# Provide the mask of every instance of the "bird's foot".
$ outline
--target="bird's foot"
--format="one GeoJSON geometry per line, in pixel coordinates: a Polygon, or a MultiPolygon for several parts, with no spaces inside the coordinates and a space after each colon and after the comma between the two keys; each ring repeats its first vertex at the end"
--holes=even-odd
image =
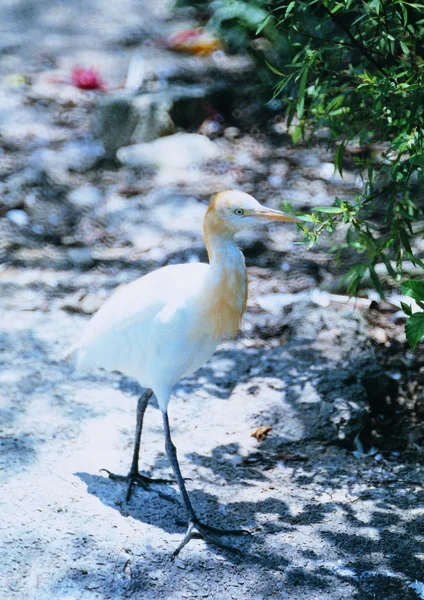
{"type": "MultiPolygon", "coordinates": [[[[202,539],[220,548],[241,554],[241,550],[218,540],[213,536],[231,536],[252,535],[248,530],[238,529],[221,529],[202,523],[199,520],[195,519],[189,521],[186,532],[183,539],[171,556],[171,560],[175,559],[183,548],[188,544],[191,539],[202,539]]],[[[186,522],[177,521],[177,523],[187,525],[186,522]]]]}
{"type": "MultiPolygon", "coordinates": [[[[121,481],[127,483],[126,499],[127,503],[131,498],[133,486],[137,485],[143,488],[144,490],[149,491],[152,484],[172,484],[176,482],[174,480],[158,478],[151,478],[136,472],[130,471],[126,476],[113,473],[106,469],[102,469],[100,470],[106,472],[109,478],[115,481],[121,481]]],[[[155,491],[162,498],[175,502],[174,498],[166,494],[155,491]]]]}

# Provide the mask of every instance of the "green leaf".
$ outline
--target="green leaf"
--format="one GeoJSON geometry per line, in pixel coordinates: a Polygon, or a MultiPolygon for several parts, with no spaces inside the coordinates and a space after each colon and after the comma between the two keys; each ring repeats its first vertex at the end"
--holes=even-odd
{"type": "Polygon", "coordinates": [[[412,315],[412,311],[411,306],[401,301],[400,303],[402,308],[402,309],[407,316],[411,316],[412,315]]]}
{"type": "Polygon", "coordinates": [[[299,120],[303,117],[304,105],[305,93],[308,75],[308,69],[309,68],[305,67],[302,74],[299,85],[297,111],[299,120]]]}
{"type": "Polygon", "coordinates": [[[325,213],[334,214],[339,214],[343,212],[343,210],[342,208],[333,206],[334,207],[314,207],[313,210],[314,211],[325,213]]]}
{"type": "Polygon", "coordinates": [[[417,10],[421,10],[424,9],[424,4],[420,3],[416,3],[406,2],[407,1],[403,2],[407,5],[417,9],[417,10]]]}
{"type": "Polygon", "coordinates": [[[285,77],[283,73],[282,73],[274,67],[267,61],[265,61],[267,66],[273,73],[282,77],[285,77]]]}
{"type": "Polygon", "coordinates": [[[303,221],[310,222],[315,222],[316,218],[315,220],[311,215],[306,215],[307,214],[303,215],[297,215],[297,218],[303,221]]]}
{"type": "Polygon", "coordinates": [[[402,244],[405,249],[408,253],[412,254],[412,251],[407,231],[403,228],[399,228],[399,233],[402,244]]]}
{"type": "Polygon", "coordinates": [[[287,128],[289,128],[292,122],[295,115],[295,109],[296,111],[294,104],[290,104],[289,107],[289,109],[287,117],[287,128]]]}
{"type": "Polygon", "coordinates": [[[417,266],[417,265],[424,269],[424,262],[419,259],[406,250],[405,252],[405,256],[415,265],[413,266],[417,266]]]}
{"type": "Polygon", "coordinates": [[[371,2],[369,2],[368,7],[372,9],[378,14],[379,14],[380,10],[380,0],[371,0],[371,2]]]}
{"type": "Polygon", "coordinates": [[[424,281],[408,280],[401,285],[401,289],[403,294],[416,300],[420,301],[424,300],[424,281]]]}
{"type": "Polygon", "coordinates": [[[285,18],[289,17],[288,16],[292,11],[295,6],[296,2],[295,1],[291,1],[287,7],[286,11],[285,12],[285,18]]]}
{"type": "Polygon", "coordinates": [[[408,13],[405,7],[401,2],[399,5],[399,6],[401,10],[403,18],[403,27],[406,27],[408,20],[408,13]]]}
{"type": "Polygon", "coordinates": [[[382,253],[381,258],[383,262],[386,267],[388,273],[391,277],[395,279],[397,275],[391,264],[389,259],[388,258],[388,257],[383,254],[382,253]]]}
{"type": "Polygon", "coordinates": [[[373,265],[369,265],[369,271],[371,280],[376,290],[380,295],[383,299],[385,297],[384,290],[377,274],[373,265]]]}
{"type": "Polygon", "coordinates": [[[410,51],[407,45],[402,41],[400,41],[400,44],[401,48],[405,55],[409,55],[410,53],[410,51]]]}
{"type": "Polygon", "coordinates": [[[366,270],[366,265],[360,264],[352,267],[344,277],[343,276],[342,283],[347,283],[347,292],[350,297],[355,296],[357,293],[361,282],[366,270]]]}
{"type": "Polygon", "coordinates": [[[424,336],[424,311],[419,313],[415,313],[409,317],[405,325],[405,331],[407,339],[411,347],[414,349],[424,336]]]}
{"type": "Polygon", "coordinates": [[[292,133],[292,140],[294,145],[296,145],[301,138],[303,137],[304,131],[303,125],[299,124],[294,127],[292,133]]]}
{"type": "Polygon", "coordinates": [[[342,173],[343,167],[343,159],[345,150],[345,146],[342,142],[338,147],[335,156],[335,165],[339,172],[342,177],[342,173]]]}
{"type": "Polygon", "coordinates": [[[260,23],[256,31],[255,35],[257,35],[267,26],[269,22],[272,18],[272,14],[268,14],[262,22],[263,23],[260,23]]]}
{"type": "Polygon", "coordinates": [[[424,166],[424,153],[420,154],[413,155],[410,159],[410,163],[414,165],[423,166],[424,166]]]}

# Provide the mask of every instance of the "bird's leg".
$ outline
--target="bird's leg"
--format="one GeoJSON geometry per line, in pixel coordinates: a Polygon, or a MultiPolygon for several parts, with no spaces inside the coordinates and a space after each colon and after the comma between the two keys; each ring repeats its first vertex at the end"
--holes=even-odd
{"type": "MultiPolygon", "coordinates": [[[[126,501],[130,500],[133,485],[135,484],[140,485],[143,489],[147,490],[149,485],[155,483],[159,484],[166,483],[174,483],[173,481],[166,479],[153,479],[139,473],[139,453],[144,414],[152,394],[152,390],[146,390],[139,399],[137,405],[137,413],[135,437],[134,448],[131,466],[129,473],[126,476],[114,474],[106,469],[101,469],[107,473],[110,479],[127,482],[126,501]]],[[[166,499],[170,499],[170,497],[163,495],[166,499]]]]}
{"type": "Polygon", "coordinates": [[[188,495],[178,462],[176,448],[171,439],[169,421],[167,412],[163,410],[163,418],[165,438],[165,449],[175,474],[186,510],[188,519],[188,525],[186,533],[182,541],[173,553],[171,558],[174,559],[185,545],[192,539],[200,537],[219,547],[229,550],[239,552],[239,550],[210,537],[210,534],[215,535],[242,535],[251,533],[245,530],[229,529],[221,529],[207,525],[201,522],[196,515],[188,495]]]}

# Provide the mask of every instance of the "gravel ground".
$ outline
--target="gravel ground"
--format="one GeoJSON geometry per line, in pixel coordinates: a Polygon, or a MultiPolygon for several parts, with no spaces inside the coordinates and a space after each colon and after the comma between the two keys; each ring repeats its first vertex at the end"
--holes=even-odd
{"type": "MultiPolygon", "coordinates": [[[[229,540],[239,552],[226,552],[199,540],[190,542],[173,563],[169,560],[185,529],[176,523],[185,516],[175,486],[157,486],[152,493],[137,489],[126,504],[123,485],[109,480],[101,468],[125,474],[130,463],[138,386],[120,375],[76,373],[63,358],[89,317],[116,286],[165,264],[206,258],[201,241],[201,221],[207,198],[223,187],[238,187],[277,207],[281,199],[280,183],[284,182],[284,194],[298,209],[331,202],[335,193],[355,191],[355,173],[343,182],[328,174],[326,149],[290,149],[243,132],[237,140],[216,139],[224,159],[195,171],[161,174],[150,168],[89,169],[80,171],[63,165],[70,143],[91,143],[88,124],[99,93],[78,91],[65,81],[72,65],[96,66],[112,87],[121,85],[135,47],[163,68],[202,69],[208,60],[176,55],[145,42],[161,38],[183,23],[171,19],[166,3],[129,0],[116,6],[96,0],[69,3],[8,1],[0,9],[0,22],[5,25],[0,50],[2,107],[0,168],[3,179],[1,210],[0,331],[1,555],[0,598],[22,600],[180,599],[184,598],[326,600],[347,598],[389,600],[424,598],[424,516],[422,486],[423,464],[393,447],[382,453],[357,442],[379,390],[381,373],[374,348],[376,338],[382,348],[400,335],[394,324],[388,339],[384,324],[371,322],[369,310],[329,293],[339,274],[330,254],[293,244],[299,237],[293,227],[272,227],[242,237],[249,268],[250,296],[242,332],[236,341],[222,345],[208,364],[178,386],[170,406],[171,427],[192,501],[201,519],[216,525],[249,528],[253,536],[229,540]],[[273,428],[261,442],[250,434],[259,427],[273,428]],[[35,172],[36,161],[42,161],[48,175],[35,172]],[[83,206],[71,193],[82,188],[83,206]],[[43,225],[54,212],[58,218],[43,225]]],[[[142,471],[159,478],[172,474],[164,450],[160,413],[153,401],[146,414],[141,453],[142,471]]]]}

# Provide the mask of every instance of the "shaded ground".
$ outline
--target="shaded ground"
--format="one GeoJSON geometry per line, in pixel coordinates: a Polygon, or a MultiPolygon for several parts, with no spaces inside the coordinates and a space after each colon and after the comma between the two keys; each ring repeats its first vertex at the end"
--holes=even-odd
{"type": "MultiPolygon", "coordinates": [[[[355,173],[335,181],[325,149],[293,149],[251,132],[216,139],[223,158],[201,169],[159,174],[151,168],[74,168],[68,164],[70,143],[91,145],[89,122],[100,93],[78,91],[66,82],[72,65],[97,66],[112,89],[122,84],[134,49],[140,47],[151,68],[205,71],[209,59],[178,56],[151,44],[176,27],[163,4],[128,1],[114,8],[99,1],[79,3],[27,3],[16,0],[1,5],[3,32],[0,61],[3,74],[0,169],[3,179],[0,219],[2,268],[0,272],[1,496],[1,598],[43,600],[234,598],[343,599],[412,599],[422,597],[413,582],[424,580],[422,468],[418,452],[422,439],[419,386],[421,359],[399,348],[391,353],[384,345],[401,345],[401,325],[394,311],[370,310],[333,294],[340,272],[331,255],[293,244],[299,238],[294,228],[275,227],[247,234],[240,242],[245,251],[250,275],[250,298],[241,336],[222,347],[205,367],[179,385],[170,407],[170,417],[184,475],[200,517],[212,523],[250,528],[254,536],[233,542],[244,554],[225,553],[198,540],[189,544],[173,564],[168,559],[184,532],[175,519],[184,517],[181,506],[138,489],[128,504],[123,501],[123,486],[105,479],[102,468],[125,473],[130,461],[137,386],[118,374],[76,374],[62,358],[90,315],[116,286],[163,264],[206,258],[200,236],[205,203],[212,193],[226,187],[238,187],[277,207],[284,196],[298,208],[331,203],[335,193],[352,193],[358,184],[355,173]],[[249,434],[260,425],[274,428],[265,440],[259,443],[249,434]],[[399,410],[398,397],[414,413],[414,428],[399,410]],[[28,222],[17,221],[10,210],[27,214],[28,222]],[[76,201],[71,192],[83,189],[84,202],[76,201]]],[[[141,460],[147,473],[168,477],[170,469],[164,453],[160,414],[154,405],[147,409],[141,460]]]]}

